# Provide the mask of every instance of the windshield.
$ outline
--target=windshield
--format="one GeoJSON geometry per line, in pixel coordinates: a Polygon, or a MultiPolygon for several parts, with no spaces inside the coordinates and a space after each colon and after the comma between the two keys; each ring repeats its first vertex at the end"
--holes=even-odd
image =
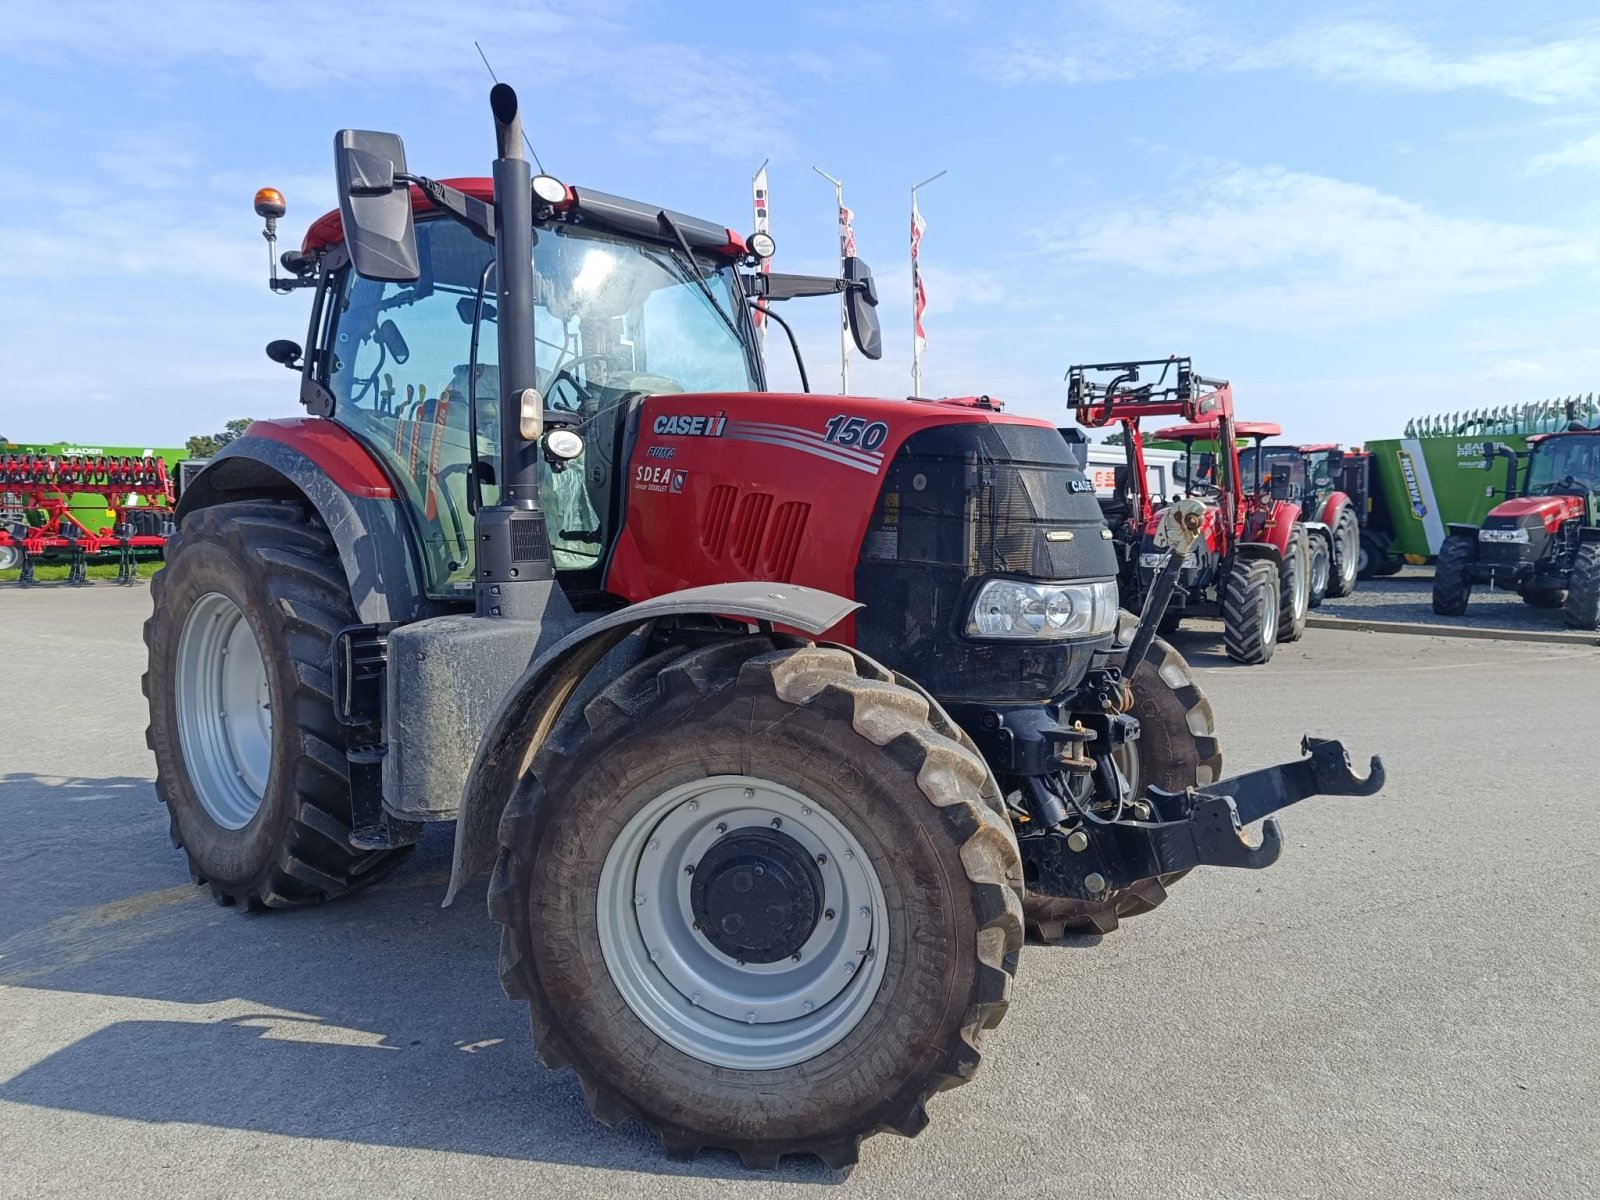
{"type": "MultiPolygon", "coordinates": [[[[747,348],[740,284],[731,265],[699,257],[691,263],[679,249],[564,225],[535,230],[534,356],[546,407],[571,413],[586,446],[579,460],[541,471],[541,500],[549,520],[556,569],[579,572],[599,565],[609,542],[622,424],[634,399],[652,393],[758,391],[757,365],[747,348]]],[[[467,496],[471,437],[467,403],[476,298],[484,270],[493,261],[493,247],[454,221],[434,219],[416,225],[422,276],[406,283],[382,283],[345,272],[329,335],[325,380],[335,398],[334,416],[386,459],[423,531],[431,593],[444,596],[469,587],[474,568],[467,496]]],[[[486,502],[495,503],[500,436],[496,291],[491,271],[477,346],[477,434],[486,502]]]]}
{"type": "Polygon", "coordinates": [[[1527,486],[1531,494],[1547,493],[1568,480],[1600,491],[1600,436],[1580,434],[1565,436],[1554,436],[1538,442],[1532,451],[1527,486]]]}

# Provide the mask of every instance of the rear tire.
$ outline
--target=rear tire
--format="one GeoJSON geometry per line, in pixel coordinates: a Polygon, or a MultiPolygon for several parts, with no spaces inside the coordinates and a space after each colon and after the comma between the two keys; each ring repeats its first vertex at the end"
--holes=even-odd
{"type": "Polygon", "coordinates": [[[1347,504],[1340,511],[1332,527],[1332,568],[1327,593],[1330,598],[1340,598],[1351,595],[1356,587],[1361,557],[1363,536],[1354,509],[1347,504]]]}
{"type": "Polygon", "coordinates": [[[10,542],[0,545],[0,571],[10,570],[19,566],[21,562],[21,552],[19,548],[10,542]]]}
{"type": "Polygon", "coordinates": [[[1231,660],[1245,664],[1258,665],[1270,662],[1277,642],[1277,630],[1280,608],[1278,565],[1266,560],[1234,558],[1223,584],[1221,603],[1225,651],[1231,660]]]}
{"type": "MultiPolygon", "coordinates": [[[[1158,637],[1131,679],[1133,706],[1128,712],[1140,722],[1140,736],[1133,744],[1133,773],[1124,765],[1138,792],[1151,785],[1173,792],[1209,784],[1222,778],[1222,753],[1215,732],[1214,713],[1181,653],[1158,637]]],[[[1029,934],[1043,941],[1059,941],[1065,934],[1106,933],[1116,929],[1121,920],[1151,911],[1165,901],[1172,886],[1188,872],[1178,872],[1116,892],[1099,904],[1026,892],[1023,904],[1029,934]]],[[[1127,645],[1137,621],[1124,621],[1117,644],[1127,645]]]]}
{"type": "Polygon", "coordinates": [[[1432,590],[1432,607],[1435,614],[1443,616],[1461,616],[1466,612],[1472,587],[1468,573],[1470,565],[1476,559],[1476,545],[1465,537],[1449,536],[1442,545],[1437,559],[1432,590]]]}
{"type": "MultiPolygon", "coordinates": [[[[855,1163],[861,1140],[885,1128],[911,1137],[926,1125],[926,1099],[973,1076],[981,1036],[1004,1017],[1022,939],[1020,858],[984,762],[940,729],[944,715],[846,650],[753,637],[656,655],[616,679],[536,762],[511,799],[500,827],[502,850],[490,888],[490,912],[502,927],[501,978],[509,996],[527,1001],[538,1055],[549,1068],[574,1067],[594,1115],[608,1125],[635,1116],[656,1132],[669,1156],[690,1158],[707,1145],[734,1150],[752,1167],[774,1167],[785,1153],[811,1153],[837,1169],[855,1163]],[[782,819],[799,839],[813,824],[861,851],[854,861],[880,884],[884,918],[863,928],[868,950],[859,976],[803,1013],[741,1022],[715,1012],[725,995],[777,979],[777,993],[828,950],[768,962],[760,972],[721,954],[673,902],[667,881],[694,877],[648,856],[699,853],[697,838],[724,838],[772,824],[717,807],[724,779],[752,780],[744,806],[764,818],[768,795],[793,797],[782,819]],[[720,981],[702,1004],[680,990],[694,970],[720,981]],[[610,898],[619,869],[639,881],[634,908],[610,898]],[[835,1020],[842,1003],[853,1016],[834,1040],[806,1032],[835,1020]],[[680,835],[677,824],[720,818],[729,829],[680,835]],[[654,938],[659,958],[623,952],[654,938]],[[786,1037],[789,1052],[769,1052],[786,1037]]],[[[840,931],[873,903],[852,899],[834,914],[840,931]]]]}
{"type": "Polygon", "coordinates": [[[1296,641],[1303,635],[1309,608],[1309,566],[1308,533],[1303,525],[1296,523],[1292,528],[1285,553],[1278,566],[1279,576],[1279,602],[1278,641],[1284,643],[1296,641]]]}
{"type": "Polygon", "coordinates": [[[187,853],[192,877],[225,906],[241,904],[252,910],[313,904],[360,889],[388,876],[410,850],[362,851],[351,848],[347,745],[376,740],[376,730],[344,727],[334,716],[329,669],[334,633],[357,619],[332,538],[313,513],[294,502],[248,501],[217,505],[189,514],[166,547],[166,566],[152,578],[153,614],[143,627],[149,663],[143,683],[151,717],[146,739],[156,758],[156,794],[169,810],[171,840],[187,853]],[[251,666],[242,676],[227,663],[228,652],[251,666]]]}
{"type": "Polygon", "coordinates": [[[1363,580],[1394,573],[1400,566],[1395,563],[1393,570],[1389,570],[1390,562],[1388,552],[1391,540],[1386,534],[1371,530],[1363,530],[1359,536],[1359,549],[1357,559],[1357,578],[1363,580]]]}
{"type": "Polygon", "coordinates": [[[1570,577],[1564,613],[1566,624],[1573,628],[1588,630],[1600,629],[1600,543],[1586,542],[1579,545],[1570,577]]]}

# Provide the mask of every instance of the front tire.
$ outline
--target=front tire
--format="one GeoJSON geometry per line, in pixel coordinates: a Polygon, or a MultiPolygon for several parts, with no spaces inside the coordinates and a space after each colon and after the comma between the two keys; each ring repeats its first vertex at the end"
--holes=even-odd
{"type": "Polygon", "coordinates": [[[148,744],[156,756],[156,794],[169,810],[171,840],[186,852],[195,883],[207,884],[218,903],[256,909],[312,905],[384,879],[411,849],[363,852],[350,847],[350,798],[345,750],[358,739],[375,741],[376,731],[346,728],[334,716],[329,669],[334,633],[357,619],[333,541],[312,512],[293,502],[249,501],[217,505],[189,514],[166,547],[166,566],[152,578],[153,614],[143,627],[149,665],[143,683],[149,706],[148,744]]]}
{"type": "Polygon", "coordinates": [[[1476,556],[1476,544],[1466,538],[1458,536],[1446,537],[1437,559],[1432,590],[1432,607],[1435,614],[1443,616],[1460,616],[1466,613],[1472,586],[1468,571],[1476,556]]]}
{"type": "Polygon", "coordinates": [[[1280,606],[1278,565],[1267,560],[1235,558],[1224,580],[1221,601],[1225,651],[1231,660],[1245,664],[1260,665],[1270,662],[1277,643],[1280,606]]]}
{"type": "Polygon", "coordinates": [[[1005,1013],[1022,938],[1020,860],[986,765],[941,728],[944,719],[923,696],[886,678],[845,649],[741,638],[649,658],[612,682],[537,762],[509,803],[500,830],[502,849],[490,889],[490,912],[502,926],[501,976],[509,996],[527,1001],[538,1054],[548,1067],[574,1067],[595,1116],[609,1125],[633,1115],[651,1127],[674,1157],[691,1157],[705,1145],[732,1149],[750,1166],[771,1167],[786,1153],[812,1153],[836,1169],[855,1162],[861,1140],[882,1128],[913,1136],[925,1125],[927,1097],[972,1077],[980,1039],[1005,1013]],[[739,942],[756,921],[729,899],[741,885],[725,866],[737,850],[773,877],[774,945],[739,942]],[[810,869],[782,837],[805,848],[818,870],[810,869]]]}
{"type": "Polygon", "coordinates": [[[1279,564],[1279,604],[1278,641],[1287,643],[1299,640],[1304,633],[1309,607],[1309,558],[1308,535],[1304,526],[1296,523],[1293,527],[1283,556],[1279,564]]]}
{"type": "Polygon", "coordinates": [[[1332,552],[1329,540],[1319,532],[1308,537],[1309,575],[1308,606],[1313,609],[1320,607],[1327,595],[1332,571],[1332,552]]]}
{"type": "Polygon", "coordinates": [[[1563,615],[1568,627],[1586,630],[1600,629],[1600,543],[1586,542],[1579,545],[1569,581],[1569,588],[1563,615]]]}
{"type": "Polygon", "coordinates": [[[1341,598],[1351,595],[1355,589],[1360,568],[1363,549],[1363,537],[1354,509],[1346,504],[1341,510],[1333,525],[1332,556],[1332,569],[1326,594],[1331,598],[1341,598]]]}
{"type": "MultiPolygon", "coordinates": [[[[1222,778],[1222,756],[1212,709],[1181,653],[1158,636],[1130,681],[1133,703],[1128,713],[1140,722],[1140,737],[1128,745],[1129,757],[1119,763],[1138,796],[1149,785],[1172,791],[1210,784],[1222,778]]],[[[1023,903],[1029,933],[1043,941],[1057,941],[1069,933],[1109,933],[1117,928],[1121,920],[1151,911],[1167,899],[1170,888],[1188,872],[1180,872],[1145,881],[1111,895],[1097,903],[1026,892],[1023,903]]],[[[1118,632],[1118,646],[1127,646],[1138,623],[1129,615],[1118,632]]]]}

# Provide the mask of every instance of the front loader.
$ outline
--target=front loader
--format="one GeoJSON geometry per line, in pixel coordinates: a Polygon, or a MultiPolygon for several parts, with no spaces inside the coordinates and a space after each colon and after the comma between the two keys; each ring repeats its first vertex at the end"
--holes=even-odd
{"type": "MultiPolygon", "coordinates": [[[[1069,369],[1068,403],[1080,424],[1095,429],[1117,421],[1124,428],[1129,480],[1144,479],[1142,418],[1179,415],[1186,423],[1156,431],[1157,439],[1182,442],[1184,499],[1200,501],[1202,525],[1156,615],[1164,632],[1174,630],[1185,616],[1220,617],[1227,657],[1244,664],[1268,663],[1278,643],[1298,640],[1304,629],[1310,594],[1309,540],[1297,503],[1285,492],[1262,487],[1259,478],[1247,489],[1237,446],[1238,436],[1275,436],[1277,425],[1236,421],[1230,383],[1194,374],[1189,358],[1078,365],[1069,369]],[[1199,441],[1216,443],[1209,477],[1198,467],[1193,446],[1199,441]],[[1140,383],[1141,370],[1162,369],[1155,382],[1140,383]]],[[[1168,545],[1160,538],[1162,513],[1141,487],[1120,541],[1127,547],[1122,581],[1127,605],[1144,607],[1157,577],[1168,564],[1168,545]]]]}
{"type": "MultiPolygon", "coordinates": [[[[1225,780],[1211,710],[1179,654],[1117,605],[1114,555],[1089,482],[1051,424],[1007,415],[991,399],[891,400],[770,392],[750,306],[809,295],[843,295],[857,347],[876,358],[880,343],[871,270],[852,257],[836,279],[761,271],[772,241],[528,171],[514,92],[492,92],[499,151],[491,179],[434,180],[410,173],[399,137],[346,129],[335,140],[340,204],[273,266],[274,287],[311,293],[307,342],[274,341],[267,353],[294,372],[307,418],[257,423],[186,487],[147,630],[150,742],[175,841],[219,902],[255,909],[311,904],[362,889],[397,868],[428,822],[455,822],[452,896],[485,872],[505,991],[528,1005],[539,1058],[576,1071],[597,1118],[643,1120],[675,1157],[726,1146],[757,1167],[796,1151],[845,1167],[872,1132],[919,1133],[929,1096],[972,1077],[982,1040],[1005,1016],[1026,926],[1041,934],[1105,930],[1160,903],[1173,880],[1197,865],[1266,866],[1281,850],[1271,813],[1314,793],[1371,794],[1383,777],[1353,775],[1338,743],[1310,743],[1298,762],[1225,780]],[[1266,817],[1259,845],[1243,828],[1266,817]]],[[[257,196],[271,239],[286,206],[270,189],[257,196]]]]}

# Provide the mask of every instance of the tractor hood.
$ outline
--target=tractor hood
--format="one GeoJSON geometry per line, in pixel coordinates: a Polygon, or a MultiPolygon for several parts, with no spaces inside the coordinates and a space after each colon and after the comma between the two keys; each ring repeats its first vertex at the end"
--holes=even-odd
{"type": "Polygon", "coordinates": [[[1584,501],[1578,496],[1559,495],[1555,496],[1529,496],[1512,498],[1501,503],[1490,511],[1485,526],[1500,527],[1540,524],[1547,533],[1554,533],[1565,520],[1582,518],[1584,511],[1584,501]]]}

